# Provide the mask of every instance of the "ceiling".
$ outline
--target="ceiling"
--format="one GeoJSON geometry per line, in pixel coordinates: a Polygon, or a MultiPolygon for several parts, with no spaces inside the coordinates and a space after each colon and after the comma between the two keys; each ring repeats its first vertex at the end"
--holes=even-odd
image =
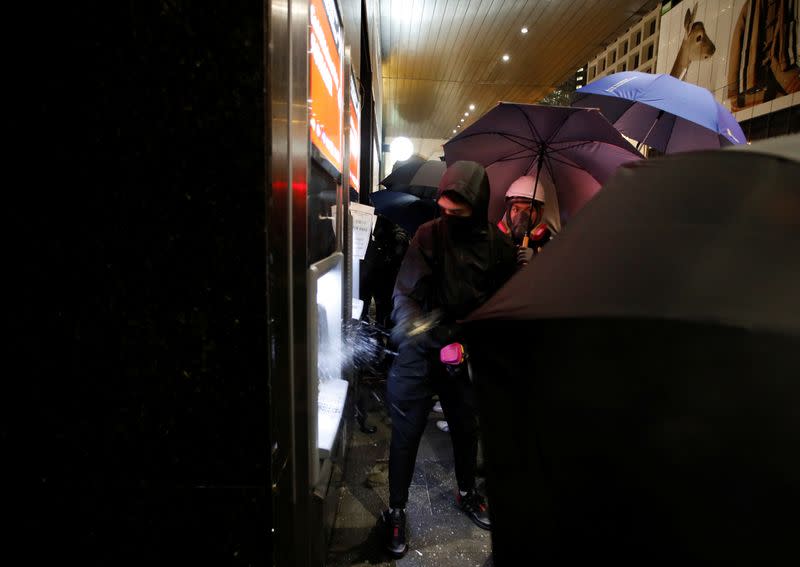
{"type": "Polygon", "coordinates": [[[583,64],[658,4],[655,0],[380,0],[384,126],[384,135],[440,139],[451,138],[453,129],[462,128],[500,101],[536,102],[569,77],[583,64]],[[477,107],[465,117],[471,103],[477,107]],[[529,29],[527,35],[520,32],[523,25],[529,29]],[[506,62],[500,60],[505,53],[511,58],[506,62]]]}

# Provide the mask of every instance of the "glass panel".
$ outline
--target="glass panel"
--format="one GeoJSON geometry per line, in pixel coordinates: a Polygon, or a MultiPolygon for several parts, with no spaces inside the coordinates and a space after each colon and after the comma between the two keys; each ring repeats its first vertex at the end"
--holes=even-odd
{"type": "Polygon", "coordinates": [[[341,249],[342,215],[341,211],[342,189],[339,185],[342,171],[349,172],[349,164],[343,164],[343,119],[346,113],[343,107],[345,82],[343,75],[343,46],[342,29],[334,3],[322,0],[309,0],[309,55],[309,96],[308,100],[310,152],[311,159],[308,175],[308,256],[310,265],[341,249]]]}
{"type": "Polygon", "coordinates": [[[309,360],[312,370],[316,370],[317,408],[317,446],[320,457],[325,458],[329,454],[335,442],[345,404],[348,382],[342,379],[342,370],[345,353],[343,346],[342,326],[343,274],[344,256],[338,252],[311,266],[309,272],[309,298],[312,302],[309,314],[309,360]]]}

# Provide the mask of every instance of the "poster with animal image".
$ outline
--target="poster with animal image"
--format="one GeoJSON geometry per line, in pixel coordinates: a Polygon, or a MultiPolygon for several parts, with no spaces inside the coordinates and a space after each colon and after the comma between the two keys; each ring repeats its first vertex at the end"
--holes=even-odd
{"type": "Polygon", "coordinates": [[[798,58],[798,46],[800,38],[800,0],[684,0],[662,17],[658,53],[657,72],[668,74],[709,89],[722,104],[735,111],[787,97],[779,106],[791,106],[797,99],[792,93],[800,93],[800,62],[798,58]]]}

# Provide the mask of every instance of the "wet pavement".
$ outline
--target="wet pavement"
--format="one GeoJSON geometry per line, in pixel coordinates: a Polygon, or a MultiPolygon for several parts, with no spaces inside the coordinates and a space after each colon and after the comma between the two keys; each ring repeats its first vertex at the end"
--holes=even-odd
{"type": "MultiPolygon", "coordinates": [[[[367,435],[354,426],[336,521],[332,532],[327,565],[331,567],[368,565],[436,567],[463,566],[492,567],[490,533],[477,527],[455,504],[456,484],[452,448],[449,435],[435,427],[442,415],[431,411],[419,450],[407,508],[407,528],[409,551],[403,558],[394,560],[383,551],[379,521],[380,514],[388,505],[388,458],[391,427],[389,418],[382,404],[375,402],[373,398],[368,414],[368,423],[378,428],[376,433],[367,435]]],[[[482,490],[482,478],[477,485],[482,490]]]]}

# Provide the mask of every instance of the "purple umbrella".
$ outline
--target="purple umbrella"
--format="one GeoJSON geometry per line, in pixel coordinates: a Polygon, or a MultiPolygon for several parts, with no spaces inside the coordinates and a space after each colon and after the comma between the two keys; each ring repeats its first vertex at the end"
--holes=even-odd
{"type": "Polygon", "coordinates": [[[547,198],[548,207],[554,207],[562,224],[566,223],[600,188],[622,164],[643,158],[633,146],[595,109],[584,109],[511,103],[500,103],[444,145],[445,158],[448,165],[460,160],[476,161],[485,167],[489,177],[491,189],[489,220],[496,223],[502,216],[505,208],[505,192],[513,181],[523,175],[535,175],[537,180],[535,194],[545,189],[537,182],[542,174],[551,181],[556,193],[555,199],[547,198]]]}
{"type": "Polygon", "coordinates": [[[623,134],[665,153],[719,148],[729,145],[746,143],[745,135],[732,114],[720,104],[708,90],[665,74],[654,74],[631,71],[612,74],[594,81],[577,91],[572,106],[584,108],[598,108],[609,121],[623,134]]]}

